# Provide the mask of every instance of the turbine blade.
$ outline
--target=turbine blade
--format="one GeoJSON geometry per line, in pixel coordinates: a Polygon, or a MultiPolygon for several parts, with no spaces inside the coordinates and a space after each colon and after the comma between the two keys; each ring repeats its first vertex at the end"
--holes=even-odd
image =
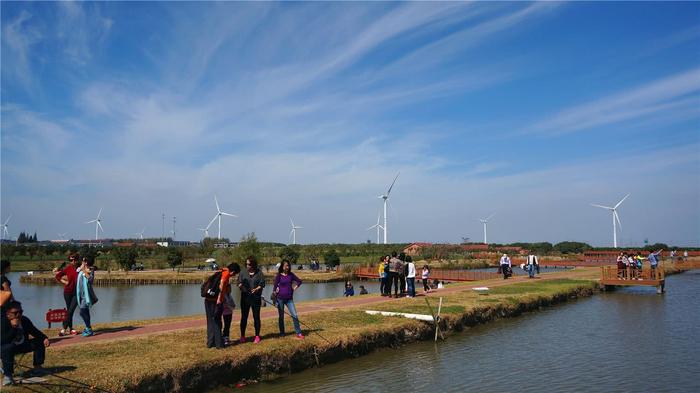
{"type": "Polygon", "coordinates": [[[86,224],[89,223],[97,222],[97,219],[96,219],[89,221],[85,222],[86,224]]]}
{"type": "Polygon", "coordinates": [[[218,212],[214,217],[209,223],[206,228],[208,230],[210,227],[214,222],[217,218],[218,216],[218,212]]]}
{"type": "Polygon", "coordinates": [[[622,227],[621,222],[617,213],[618,212],[614,210],[613,213],[614,217],[616,220],[618,224],[620,231],[622,231],[622,227]]]}
{"type": "Polygon", "coordinates": [[[293,229],[294,225],[292,218],[290,216],[290,222],[293,229]]]}
{"type": "Polygon", "coordinates": [[[493,213],[484,220],[487,222],[488,222],[488,220],[492,218],[496,213],[495,212],[493,213]]]}
{"type": "Polygon", "coordinates": [[[10,214],[4,224],[6,227],[8,223],[9,222],[11,217],[13,216],[11,215],[10,214]]]}
{"type": "Polygon", "coordinates": [[[100,208],[99,212],[98,213],[97,219],[98,221],[101,215],[101,211],[102,213],[103,208],[100,208]]]}
{"type": "Polygon", "coordinates": [[[239,216],[233,214],[222,212],[221,211],[221,215],[233,217],[237,217],[236,218],[239,216]]]}
{"type": "Polygon", "coordinates": [[[217,208],[217,212],[221,213],[219,212],[221,212],[218,202],[218,200],[215,194],[215,203],[217,208]]]}
{"type": "Polygon", "coordinates": [[[617,203],[614,207],[616,209],[622,204],[624,200],[628,198],[631,194],[629,192],[624,198],[617,203]]]}
{"type": "Polygon", "coordinates": [[[298,229],[304,229],[304,227],[300,226],[296,226],[293,228],[298,229]]]}
{"type": "Polygon", "coordinates": [[[370,230],[375,228],[379,225],[377,224],[376,224],[372,226],[366,229],[366,230],[370,230]]]}
{"type": "Polygon", "coordinates": [[[386,197],[388,198],[389,195],[396,181],[400,174],[400,172],[398,172],[392,183],[387,192],[386,197]]]}
{"type": "Polygon", "coordinates": [[[613,209],[612,207],[609,207],[601,205],[593,204],[589,204],[592,206],[606,209],[610,210],[614,210],[613,209]]]}
{"type": "Polygon", "coordinates": [[[102,232],[104,232],[104,230],[100,222],[101,221],[97,221],[97,225],[102,232]]]}

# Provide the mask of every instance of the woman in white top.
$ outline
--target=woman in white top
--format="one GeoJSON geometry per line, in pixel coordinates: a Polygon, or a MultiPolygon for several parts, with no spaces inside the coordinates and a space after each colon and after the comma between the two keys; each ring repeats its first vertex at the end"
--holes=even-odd
{"type": "Polygon", "coordinates": [[[429,265],[424,265],[422,272],[422,278],[424,290],[426,293],[430,292],[429,279],[430,270],[428,266],[429,265]]]}
{"type": "Polygon", "coordinates": [[[407,256],[405,261],[408,266],[407,276],[406,274],[407,281],[408,293],[407,297],[416,297],[415,285],[416,269],[411,256],[407,256]]]}

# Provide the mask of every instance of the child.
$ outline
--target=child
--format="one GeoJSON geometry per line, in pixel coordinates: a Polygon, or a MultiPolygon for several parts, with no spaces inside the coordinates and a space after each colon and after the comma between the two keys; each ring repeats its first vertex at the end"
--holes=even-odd
{"type": "Polygon", "coordinates": [[[353,286],[350,281],[347,281],[345,285],[345,290],[344,295],[345,297],[354,296],[354,290],[353,286]]]}

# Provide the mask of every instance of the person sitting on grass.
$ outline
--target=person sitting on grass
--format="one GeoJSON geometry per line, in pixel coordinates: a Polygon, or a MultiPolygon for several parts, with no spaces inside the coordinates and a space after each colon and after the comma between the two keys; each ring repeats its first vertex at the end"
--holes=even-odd
{"type": "Polygon", "coordinates": [[[360,290],[359,294],[362,295],[368,294],[368,292],[366,288],[365,289],[364,285],[360,285],[360,290]]]}
{"type": "Polygon", "coordinates": [[[344,294],[345,297],[354,296],[354,289],[352,283],[349,281],[347,281],[345,285],[345,289],[344,294]]]}
{"type": "Polygon", "coordinates": [[[49,347],[50,343],[47,336],[34,326],[30,319],[22,315],[23,311],[20,302],[12,301],[5,305],[5,314],[2,318],[1,325],[1,356],[3,367],[3,386],[11,385],[15,382],[13,378],[14,372],[14,357],[18,354],[33,352],[33,361],[34,369],[28,373],[34,376],[44,375],[42,366],[45,358],[45,348],[49,347]]]}

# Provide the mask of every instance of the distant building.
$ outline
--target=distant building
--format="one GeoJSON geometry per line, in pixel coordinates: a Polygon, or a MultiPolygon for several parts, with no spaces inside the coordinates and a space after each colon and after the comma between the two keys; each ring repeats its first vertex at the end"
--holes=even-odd
{"type": "Polygon", "coordinates": [[[430,243],[422,242],[416,242],[418,243],[413,243],[403,249],[403,253],[407,255],[414,256],[419,255],[425,247],[430,247],[434,244],[430,243]]]}

